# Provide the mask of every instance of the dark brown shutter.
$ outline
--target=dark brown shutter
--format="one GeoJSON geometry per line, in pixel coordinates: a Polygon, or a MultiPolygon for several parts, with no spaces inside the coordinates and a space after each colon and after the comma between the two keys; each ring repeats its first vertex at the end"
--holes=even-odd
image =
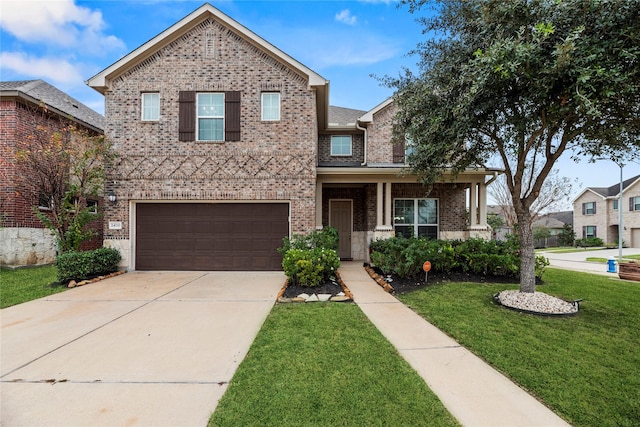
{"type": "Polygon", "coordinates": [[[629,210],[630,212],[634,211],[634,197],[630,197],[629,200],[629,210]]]}
{"type": "Polygon", "coordinates": [[[582,215],[585,215],[586,213],[586,203],[582,203],[582,215]]]}
{"type": "Polygon", "coordinates": [[[594,226],[593,229],[593,237],[597,237],[597,226],[594,226]]]}
{"type": "Polygon", "coordinates": [[[179,141],[195,141],[196,137],[195,133],[196,129],[196,91],[179,91],[179,141]]]}
{"type": "Polygon", "coordinates": [[[582,237],[583,239],[586,238],[586,231],[587,227],[585,226],[583,226],[582,229],[582,237]]]}
{"type": "Polygon", "coordinates": [[[400,141],[393,144],[393,163],[405,163],[405,143],[404,141],[400,141]]]}
{"type": "Polygon", "coordinates": [[[595,216],[596,212],[596,207],[597,203],[595,202],[593,202],[593,212],[592,212],[595,216]]]}
{"type": "Polygon", "coordinates": [[[240,105],[241,92],[236,91],[225,92],[225,141],[240,141],[241,131],[241,121],[240,116],[241,110],[240,105]]]}

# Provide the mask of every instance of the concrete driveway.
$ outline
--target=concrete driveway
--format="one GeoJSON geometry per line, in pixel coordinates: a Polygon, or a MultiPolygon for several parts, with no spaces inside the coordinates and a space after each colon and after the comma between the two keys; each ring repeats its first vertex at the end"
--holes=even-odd
{"type": "Polygon", "coordinates": [[[123,275],[16,306],[1,310],[0,421],[1,426],[205,426],[210,416],[272,307],[285,278],[282,272],[131,272],[123,275]]]}
{"type": "MultiPolygon", "coordinates": [[[[599,274],[618,278],[617,273],[608,273],[608,268],[607,264],[585,261],[589,257],[596,257],[608,259],[610,257],[618,258],[619,252],[619,248],[613,249],[591,250],[581,250],[579,249],[574,252],[565,253],[541,252],[540,254],[548,258],[550,262],[550,266],[564,269],[599,274]]],[[[640,254],[640,248],[623,248],[622,256],[629,255],[640,254]]]]}

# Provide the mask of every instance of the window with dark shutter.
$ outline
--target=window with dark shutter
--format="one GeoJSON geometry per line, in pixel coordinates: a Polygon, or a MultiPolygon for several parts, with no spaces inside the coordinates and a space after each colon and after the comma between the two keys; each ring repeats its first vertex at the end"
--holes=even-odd
{"type": "Polygon", "coordinates": [[[196,91],[179,91],[179,141],[195,141],[196,121],[196,91]]]}
{"type": "Polygon", "coordinates": [[[241,92],[237,91],[230,91],[225,93],[225,141],[240,141],[241,131],[241,123],[240,116],[241,110],[240,106],[241,92]]]}
{"type": "Polygon", "coordinates": [[[393,144],[393,163],[405,163],[405,144],[403,140],[402,142],[398,142],[393,144]]]}

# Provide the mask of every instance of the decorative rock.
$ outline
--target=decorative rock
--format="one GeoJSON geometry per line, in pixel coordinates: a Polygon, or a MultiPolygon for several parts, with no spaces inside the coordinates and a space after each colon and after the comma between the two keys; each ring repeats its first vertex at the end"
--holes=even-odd
{"type": "Polygon", "coordinates": [[[73,288],[77,286],[77,282],[75,280],[71,280],[68,284],[68,288],[73,288]]]}
{"type": "Polygon", "coordinates": [[[337,296],[345,296],[345,293],[344,292],[340,292],[335,295],[337,296]]]}
{"type": "Polygon", "coordinates": [[[278,301],[278,302],[283,303],[289,303],[293,301],[293,299],[291,298],[281,297],[278,301]]]}
{"type": "Polygon", "coordinates": [[[329,301],[332,295],[330,294],[318,294],[317,297],[319,301],[329,301]]]}
{"type": "Polygon", "coordinates": [[[317,295],[315,294],[313,294],[307,298],[305,302],[315,302],[320,301],[317,295]]]}
{"type": "Polygon", "coordinates": [[[296,297],[291,299],[291,302],[298,303],[302,303],[306,302],[306,298],[296,297]]]}
{"type": "Polygon", "coordinates": [[[344,295],[340,296],[336,295],[338,296],[331,297],[330,300],[332,302],[345,302],[352,301],[352,299],[344,295]]]}
{"type": "Polygon", "coordinates": [[[306,301],[306,300],[311,296],[305,293],[302,293],[297,296],[297,298],[301,298],[306,301]]]}
{"type": "Polygon", "coordinates": [[[77,282],[77,286],[83,286],[88,284],[91,283],[89,280],[84,280],[82,281],[78,283],[77,282]]]}
{"type": "Polygon", "coordinates": [[[507,307],[529,312],[543,314],[560,315],[565,314],[574,314],[578,312],[578,304],[571,303],[541,292],[528,293],[524,293],[517,290],[506,290],[495,295],[499,303],[507,307]]]}

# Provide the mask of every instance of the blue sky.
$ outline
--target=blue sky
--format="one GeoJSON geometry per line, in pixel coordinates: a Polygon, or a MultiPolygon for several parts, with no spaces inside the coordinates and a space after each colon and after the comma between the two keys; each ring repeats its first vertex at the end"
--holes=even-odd
{"type": "MultiPolygon", "coordinates": [[[[404,66],[416,71],[417,56],[408,56],[409,51],[426,38],[415,17],[392,0],[328,1],[280,0],[236,1],[209,1],[212,5],[332,82],[329,102],[333,105],[364,110],[369,110],[393,94],[370,75],[398,75],[404,66]]],[[[129,1],[120,0],[94,1],[68,0],[3,0],[0,4],[0,81],[44,79],[100,113],[104,111],[103,96],[85,85],[86,80],[175,23],[203,4],[203,0],[163,1],[151,0],[129,1]]],[[[559,175],[578,179],[575,195],[585,186],[609,186],[619,181],[620,167],[608,161],[574,163],[566,156],[558,163],[559,175]]],[[[624,168],[624,179],[640,174],[640,165],[633,163],[624,168]]]]}

